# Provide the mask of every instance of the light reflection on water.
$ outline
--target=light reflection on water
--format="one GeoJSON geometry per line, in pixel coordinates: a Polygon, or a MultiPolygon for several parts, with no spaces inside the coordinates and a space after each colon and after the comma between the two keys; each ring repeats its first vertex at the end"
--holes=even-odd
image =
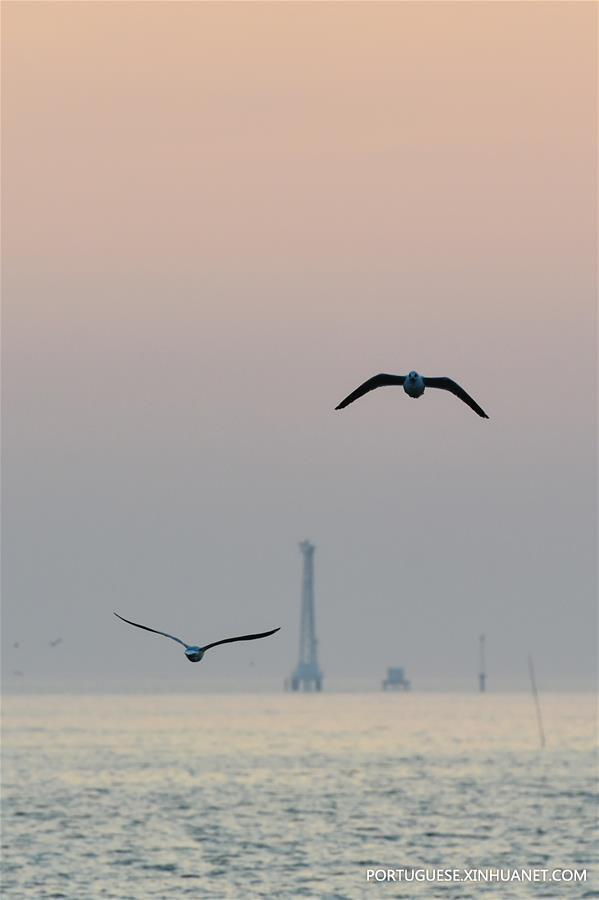
{"type": "Polygon", "coordinates": [[[382,694],[11,696],[4,699],[3,897],[132,898],[244,898],[480,897],[599,897],[595,871],[595,737],[594,698],[586,693],[542,696],[548,747],[540,751],[532,700],[526,695],[382,694]],[[365,867],[406,867],[587,867],[587,884],[467,885],[366,884],[365,867]]]}

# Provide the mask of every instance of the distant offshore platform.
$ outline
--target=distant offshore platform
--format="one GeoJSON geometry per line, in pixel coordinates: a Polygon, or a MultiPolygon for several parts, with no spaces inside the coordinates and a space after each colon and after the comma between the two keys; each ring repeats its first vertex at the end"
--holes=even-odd
{"type": "Polygon", "coordinates": [[[403,667],[390,667],[387,671],[387,675],[382,684],[382,689],[385,690],[390,689],[410,691],[411,683],[407,678],[403,667]]]}
{"type": "Polygon", "coordinates": [[[323,676],[318,663],[315,624],[314,583],[314,558],[315,546],[305,539],[299,546],[303,556],[303,568],[300,633],[299,661],[290,678],[285,681],[285,688],[294,691],[322,691],[323,676]]]}

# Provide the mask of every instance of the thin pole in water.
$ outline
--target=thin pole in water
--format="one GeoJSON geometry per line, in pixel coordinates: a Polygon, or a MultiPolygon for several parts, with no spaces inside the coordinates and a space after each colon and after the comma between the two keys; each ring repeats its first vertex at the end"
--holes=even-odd
{"type": "Polygon", "coordinates": [[[528,664],[533,698],[535,703],[541,748],[545,748],[545,736],[543,727],[541,711],[536,683],[533,661],[531,656],[529,653],[528,660],[528,664]]]}
{"type": "Polygon", "coordinates": [[[485,635],[481,634],[479,639],[480,645],[479,672],[479,692],[485,692],[486,688],[485,652],[485,635]]]}

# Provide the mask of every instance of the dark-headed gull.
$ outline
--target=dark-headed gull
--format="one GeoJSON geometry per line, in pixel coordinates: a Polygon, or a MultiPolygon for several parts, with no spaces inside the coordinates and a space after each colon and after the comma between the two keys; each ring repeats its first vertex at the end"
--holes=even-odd
{"type": "Polygon", "coordinates": [[[197,662],[202,659],[206,651],[216,646],[223,644],[240,641],[245,641],[264,638],[277,632],[281,628],[277,628],[266,632],[246,635],[220,640],[201,647],[196,645],[188,645],[183,641],[176,637],[167,633],[153,629],[126,619],[115,612],[114,615],[123,621],[136,627],[158,634],[165,636],[179,643],[185,647],[185,654],[188,660],[192,662],[197,662]]]}
{"type": "Polygon", "coordinates": [[[411,398],[417,398],[421,396],[427,387],[450,391],[465,403],[481,417],[489,418],[479,405],[454,381],[447,377],[435,377],[423,376],[412,370],[407,376],[387,374],[379,374],[370,378],[351,393],[336,407],[337,410],[342,409],[372,390],[386,385],[403,385],[405,391],[411,398]]]}

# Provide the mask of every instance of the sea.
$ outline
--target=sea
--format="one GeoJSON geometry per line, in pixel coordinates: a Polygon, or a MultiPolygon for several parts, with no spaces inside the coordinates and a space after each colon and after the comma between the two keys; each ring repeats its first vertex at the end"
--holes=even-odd
{"type": "Polygon", "coordinates": [[[412,693],[235,694],[8,694],[3,698],[2,898],[137,899],[153,898],[318,898],[324,900],[408,898],[599,898],[597,847],[596,699],[589,693],[541,695],[544,747],[532,698],[527,693],[498,694],[412,693]]]}

